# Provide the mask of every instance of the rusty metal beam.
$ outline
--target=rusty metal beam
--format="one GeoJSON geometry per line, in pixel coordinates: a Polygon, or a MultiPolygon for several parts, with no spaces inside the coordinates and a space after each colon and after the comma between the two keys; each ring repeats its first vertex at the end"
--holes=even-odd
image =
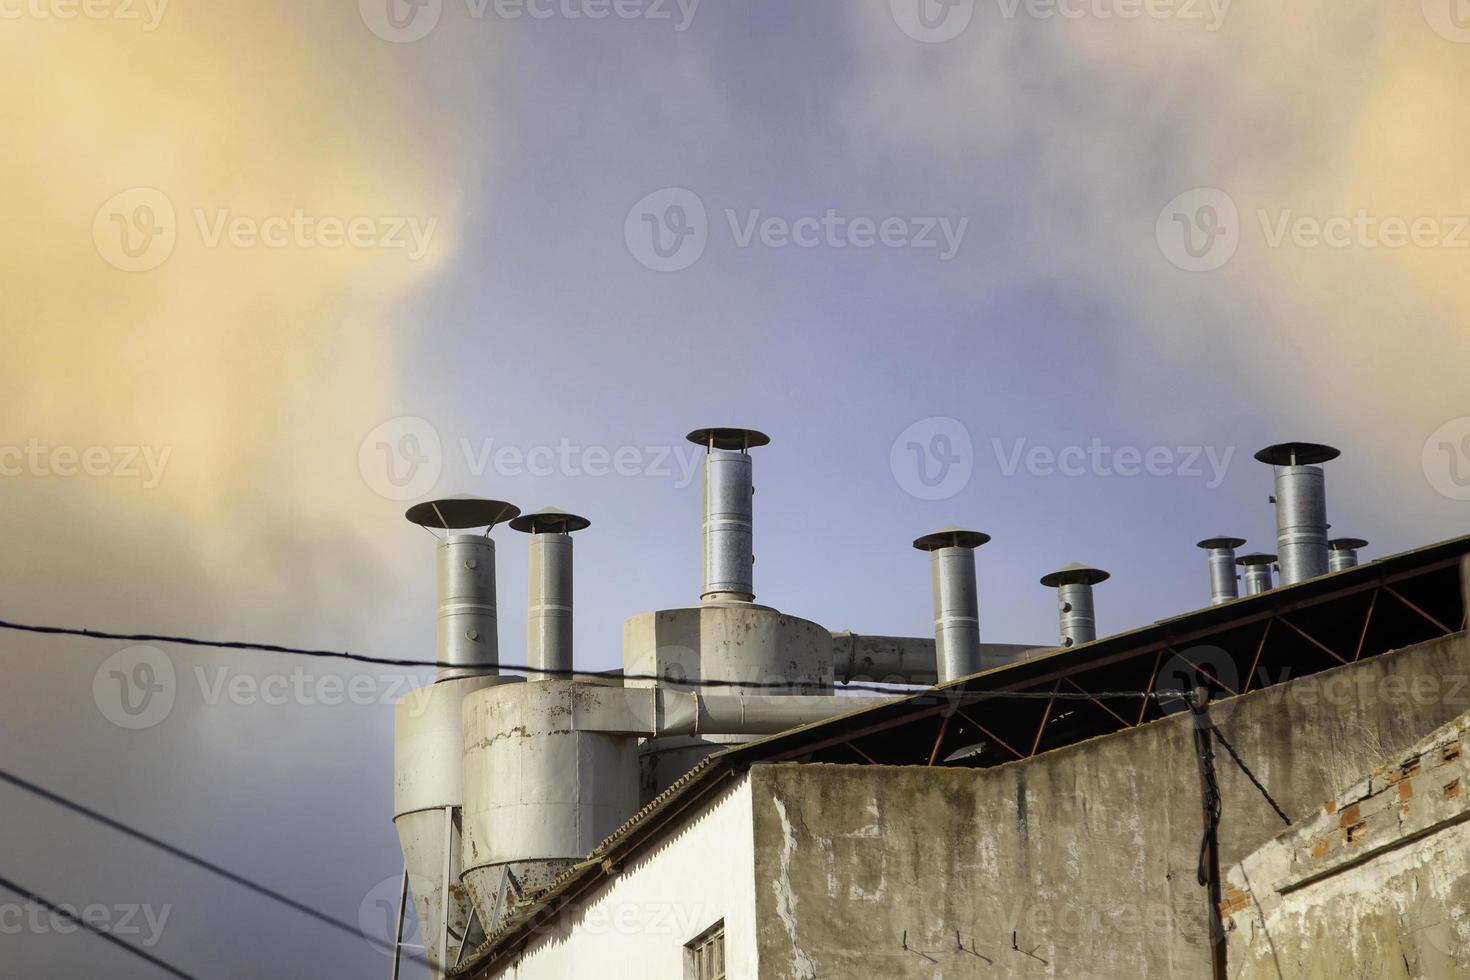
{"type": "Polygon", "coordinates": [[[850,740],[843,744],[859,756],[869,764],[874,765],[878,765],[879,763],[850,740]]]}
{"type": "Polygon", "coordinates": [[[951,721],[956,711],[950,711],[944,715],[943,721],[931,752],[928,759],[927,766],[932,767],[936,760],[951,721]]]}
{"type": "Polygon", "coordinates": [[[1436,618],[1408,599],[1391,586],[1385,585],[1384,589],[1412,610],[1437,627],[1446,635],[1457,632],[1446,626],[1436,618]]]}
{"type": "Polygon", "coordinates": [[[956,709],[962,718],[982,733],[1013,754],[1018,759],[1027,758],[1004,740],[976,721],[961,709],[956,709]]]}
{"type": "Polygon", "coordinates": [[[1029,757],[1035,757],[1053,706],[1055,702],[1055,696],[1061,685],[1062,679],[1058,678],[1052,689],[1052,697],[1048,700],[1030,752],[1029,757]]]}
{"type": "Polygon", "coordinates": [[[1227,683],[1212,674],[1201,665],[1192,663],[1182,654],[1170,647],[1166,648],[1168,652],[1183,660],[1200,673],[1233,695],[1238,695],[1240,692],[1227,683]]]}
{"type": "Polygon", "coordinates": [[[1266,624],[1247,673],[1246,681],[1243,687],[1242,693],[1249,693],[1260,660],[1270,633],[1271,627],[1275,620],[1267,620],[1266,624]]]}
{"type": "Polygon", "coordinates": [[[1297,626],[1284,618],[1280,616],[1279,621],[1305,639],[1340,663],[1346,665],[1350,662],[1297,626]]]}
{"type": "MultiPolygon", "coordinates": [[[[1105,711],[1117,720],[1124,728],[1133,727],[1133,726],[1096,697],[1089,696],[1089,700],[1105,711]]],[[[1089,694],[1069,678],[1064,681],[1075,690],[1080,693],[1089,694]]]]}
{"type": "Polygon", "coordinates": [[[1359,640],[1354,653],[1353,662],[1358,662],[1361,656],[1376,607],[1377,600],[1382,590],[1375,590],[1372,594],[1361,632],[1359,640]]]}
{"type": "Polygon", "coordinates": [[[1140,709],[1137,725],[1141,725],[1146,715],[1147,708],[1151,701],[1159,669],[1162,661],[1163,651],[1159,650],[1156,654],[1154,664],[1140,709]]]}

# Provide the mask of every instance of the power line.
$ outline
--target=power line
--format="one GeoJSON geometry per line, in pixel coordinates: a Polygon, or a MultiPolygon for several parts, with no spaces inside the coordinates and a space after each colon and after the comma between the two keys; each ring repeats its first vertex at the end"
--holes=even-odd
{"type": "Polygon", "coordinates": [[[394,951],[393,945],[369,936],[357,927],[322,912],[266,886],[246,878],[219,865],[27,780],[0,768],[0,780],[165,852],[186,862],[208,871],[342,931],[361,938],[390,953],[394,951]]]}
{"type": "MultiPolygon", "coordinates": [[[[241,641],[214,640],[167,634],[130,634],[81,628],[24,624],[0,620],[0,629],[48,635],[59,635],[140,643],[163,643],[187,646],[266,652],[326,659],[337,659],[383,666],[429,669],[464,669],[464,665],[440,661],[380,657],[350,652],[241,641]]],[[[705,678],[689,680],[666,675],[646,674],[602,674],[586,670],[538,667],[522,664],[497,664],[497,670],[555,678],[619,678],[624,681],[644,681],[691,687],[789,690],[800,685],[785,681],[758,682],[735,679],[705,678]]],[[[1051,692],[1047,691],[966,691],[965,697],[1050,700],[1137,699],[1178,699],[1180,694],[1172,691],[1051,692]]],[[[842,690],[904,696],[919,694],[913,687],[857,684],[843,684],[842,690]]],[[[941,691],[934,695],[941,698],[950,697],[949,693],[941,691]]]]}
{"type": "Polygon", "coordinates": [[[1234,748],[1217,727],[1212,725],[1212,730],[1234,762],[1263,796],[1271,807],[1287,826],[1291,826],[1291,820],[1262,783],[1242,760],[1234,748]]]}
{"type": "Polygon", "coordinates": [[[131,954],[148,962],[163,971],[182,980],[199,980],[195,976],[182,970],[138,947],[126,942],[109,932],[87,922],[78,915],[63,908],[36,893],[0,876],[0,887],[5,889],[27,900],[42,906],[54,914],[65,918],[131,954]]]}

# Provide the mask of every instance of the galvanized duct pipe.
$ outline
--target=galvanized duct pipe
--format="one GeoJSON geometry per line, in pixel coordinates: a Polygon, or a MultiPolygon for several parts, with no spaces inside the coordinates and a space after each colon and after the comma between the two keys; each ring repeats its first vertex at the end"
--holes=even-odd
{"type": "Polygon", "coordinates": [[[1244,539],[1234,537],[1223,536],[1201,540],[1196,547],[1207,550],[1211,589],[1211,605],[1221,605],[1239,597],[1238,578],[1235,549],[1246,543],[1244,539]]]}
{"type": "Polygon", "coordinates": [[[1274,587],[1272,567],[1277,560],[1277,556],[1261,553],[1252,553],[1239,558],[1236,563],[1244,568],[1245,595],[1250,596],[1269,591],[1274,587]]]}
{"type": "Polygon", "coordinates": [[[701,597],[703,601],[753,601],[753,472],[749,449],[769,444],[769,437],[757,431],[737,428],[718,427],[695,430],[687,435],[688,440],[705,448],[703,537],[704,579],[701,597]]]}
{"type": "MultiPolygon", "coordinates": [[[[904,637],[858,634],[847,631],[832,632],[835,680],[844,684],[860,678],[869,681],[929,686],[938,683],[936,639],[928,637],[904,637]]],[[[979,643],[979,669],[985,670],[1024,660],[1053,646],[987,643],[979,643]]]]}
{"type": "Polygon", "coordinates": [[[591,526],[587,519],[558,509],[549,507],[510,521],[511,528],[529,535],[527,626],[527,664],[541,673],[533,673],[531,680],[570,676],[574,665],[573,638],[573,533],[591,526]]]}
{"type": "Polygon", "coordinates": [[[1289,585],[1325,574],[1329,571],[1328,550],[1328,524],[1326,508],[1324,471],[1317,464],[1337,458],[1341,452],[1333,447],[1311,443],[1291,442],[1267,447],[1256,454],[1255,459],[1274,466],[1275,492],[1271,499],[1276,506],[1278,551],[1282,585],[1289,585]]]}
{"type": "Polygon", "coordinates": [[[914,540],[913,547],[930,554],[937,680],[943,684],[981,671],[978,597],[973,550],[991,540],[987,534],[951,525],[914,540]]]}
{"type": "Polygon", "coordinates": [[[1045,576],[1040,580],[1042,585],[1058,589],[1058,603],[1061,647],[1069,647],[1093,641],[1097,635],[1093,595],[1093,586],[1110,578],[1109,572],[1074,563],[1045,576]]]}
{"type": "Polygon", "coordinates": [[[448,531],[485,527],[484,534],[452,534],[440,541],[437,554],[437,660],[444,665],[438,669],[438,680],[498,674],[498,624],[496,604],[495,545],[488,535],[492,526],[518,516],[519,508],[505,502],[462,495],[415,505],[405,515],[410,522],[428,528],[448,531]]]}
{"type": "Polygon", "coordinates": [[[1334,539],[1329,542],[1329,569],[1332,573],[1355,567],[1359,564],[1359,549],[1366,547],[1370,542],[1360,538],[1345,537],[1334,539]]]}

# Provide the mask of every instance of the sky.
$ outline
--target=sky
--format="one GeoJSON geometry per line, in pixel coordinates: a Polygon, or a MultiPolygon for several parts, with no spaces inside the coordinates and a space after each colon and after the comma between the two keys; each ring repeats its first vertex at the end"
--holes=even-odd
{"type": "MultiPolygon", "coordinates": [[[[756,427],[773,440],[755,453],[757,600],[837,630],[923,636],[930,628],[928,565],[908,542],[949,522],[994,535],[977,556],[984,639],[1045,645],[1056,636],[1054,599],[1037,579],[1071,560],[1111,570],[1097,597],[1100,631],[1114,633],[1205,605],[1209,583],[1197,539],[1231,533],[1274,551],[1270,471],[1251,454],[1286,439],[1331,443],[1344,451],[1328,468],[1329,519],[1379,557],[1470,531],[1470,291],[1469,7],[1461,0],[1362,5],[1191,0],[746,0],[376,0],[228,5],[185,0],[0,0],[0,364],[0,556],[6,621],[250,640],[433,659],[433,541],[401,518],[410,503],[460,492],[580,512],[593,522],[577,539],[577,659],[589,668],[619,665],[623,619],[699,599],[699,454],[682,435],[711,424],[756,427]]],[[[422,673],[331,668],[291,658],[1,632],[0,766],[376,932],[402,866],[391,820],[391,705],[422,673]],[[139,714],[123,710],[120,683],[166,686],[139,714]]],[[[81,909],[196,976],[370,976],[388,963],[375,949],[11,788],[0,786],[2,876],[81,909]]],[[[0,895],[0,977],[162,975],[91,936],[67,933],[0,895]]],[[[498,530],[501,659],[524,660],[525,540],[498,530]]]]}

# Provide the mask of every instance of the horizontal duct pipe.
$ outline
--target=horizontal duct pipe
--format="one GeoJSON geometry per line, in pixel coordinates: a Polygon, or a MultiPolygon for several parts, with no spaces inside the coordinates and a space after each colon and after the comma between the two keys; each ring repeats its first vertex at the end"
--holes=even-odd
{"type": "Polygon", "coordinates": [[[651,738],[684,735],[767,735],[890,702],[897,698],[865,698],[828,695],[780,695],[712,694],[676,691],[660,688],[579,687],[573,700],[568,731],[651,738]]]}
{"type": "MultiPolygon", "coordinates": [[[[936,640],[930,637],[903,637],[859,634],[843,631],[833,633],[835,678],[838,683],[848,683],[856,679],[892,683],[931,686],[938,683],[936,640]]],[[[1020,661],[1055,647],[1015,644],[981,643],[979,647],[980,670],[985,670],[1020,661]]]]}

